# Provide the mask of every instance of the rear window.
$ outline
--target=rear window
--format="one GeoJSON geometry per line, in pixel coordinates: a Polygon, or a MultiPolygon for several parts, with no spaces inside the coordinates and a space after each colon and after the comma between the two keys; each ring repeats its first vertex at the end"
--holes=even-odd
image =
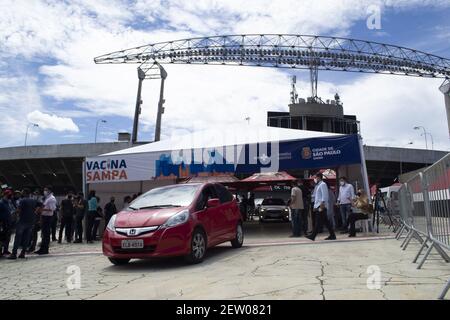
{"type": "Polygon", "coordinates": [[[285,203],[283,199],[273,198],[263,199],[262,205],[285,205],[285,203]]]}

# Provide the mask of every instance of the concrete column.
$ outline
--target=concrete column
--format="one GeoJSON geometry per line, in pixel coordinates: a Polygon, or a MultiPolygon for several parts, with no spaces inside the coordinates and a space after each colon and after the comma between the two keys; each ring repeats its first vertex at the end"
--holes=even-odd
{"type": "Polygon", "coordinates": [[[440,90],[444,95],[445,103],[447,119],[449,134],[449,138],[450,136],[450,81],[448,80],[447,80],[440,86],[440,90]]]}
{"type": "Polygon", "coordinates": [[[447,93],[445,96],[445,102],[447,118],[449,134],[449,138],[450,136],[450,93],[447,93]]]}

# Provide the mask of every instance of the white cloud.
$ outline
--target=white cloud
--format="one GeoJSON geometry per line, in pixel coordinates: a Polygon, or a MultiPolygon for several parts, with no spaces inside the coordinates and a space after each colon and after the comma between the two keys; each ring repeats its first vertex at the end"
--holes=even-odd
{"type": "Polygon", "coordinates": [[[73,132],[79,132],[78,126],[74,123],[72,119],[63,117],[59,117],[56,115],[47,114],[37,110],[35,110],[27,115],[27,118],[30,123],[34,123],[38,124],[40,129],[47,130],[54,130],[60,132],[66,132],[64,131],[73,132]]]}
{"type": "Polygon", "coordinates": [[[410,141],[414,141],[414,147],[424,148],[424,139],[419,132],[413,130],[414,126],[423,125],[433,136],[435,143],[435,149],[449,150],[448,135],[444,98],[438,89],[442,80],[376,75],[366,76],[351,84],[337,87],[344,101],[345,111],[349,114],[356,114],[361,122],[361,129],[363,137],[367,137],[367,144],[398,146],[403,146],[410,141]]]}
{"type": "Polygon", "coordinates": [[[27,125],[27,121],[23,119],[25,115],[33,110],[42,108],[37,79],[34,77],[23,76],[11,77],[0,77],[0,133],[2,137],[2,145],[4,146],[19,145],[23,143],[27,125]]]}

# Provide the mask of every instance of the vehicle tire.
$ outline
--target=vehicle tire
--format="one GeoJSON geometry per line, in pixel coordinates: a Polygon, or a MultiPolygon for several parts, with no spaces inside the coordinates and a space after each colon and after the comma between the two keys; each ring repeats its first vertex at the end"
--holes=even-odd
{"type": "Polygon", "coordinates": [[[233,248],[238,248],[242,247],[244,240],[244,235],[243,230],[242,223],[238,223],[237,227],[236,228],[236,235],[234,239],[230,241],[233,248]]]}
{"type": "Polygon", "coordinates": [[[262,223],[266,222],[265,221],[263,218],[259,218],[259,222],[262,223]]]}
{"type": "Polygon", "coordinates": [[[191,246],[189,255],[187,256],[186,257],[187,262],[191,264],[196,264],[202,262],[204,258],[206,251],[206,245],[207,241],[205,233],[200,229],[196,229],[193,233],[191,241],[191,246]]]}
{"type": "Polygon", "coordinates": [[[129,264],[127,263],[131,260],[129,259],[112,258],[108,258],[112,264],[119,266],[120,265],[124,265],[129,264]]]}

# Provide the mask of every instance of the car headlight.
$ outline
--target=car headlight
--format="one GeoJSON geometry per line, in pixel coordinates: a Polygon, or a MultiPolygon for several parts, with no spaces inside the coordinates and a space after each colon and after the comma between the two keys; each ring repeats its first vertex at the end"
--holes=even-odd
{"type": "Polygon", "coordinates": [[[284,211],[287,212],[290,210],[287,208],[285,208],[284,211]]]}
{"type": "Polygon", "coordinates": [[[117,215],[118,214],[114,214],[110,219],[108,223],[106,228],[111,231],[115,231],[115,222],[117,215]]]}
{"type": "Polygon", "coordinates": [[[184,223],[187,222],[187,221],[189,217],[189,212],[188,210],[184,210],[176,214],[167,220],[162,226],[163,227],[171,227],[179,225],[184,223]]]}
{"type": "Polygon", "coordinates": [[[261,208],[262,213],[263,211],[267,211],[266,210],[265,208],[261,208]]]}

